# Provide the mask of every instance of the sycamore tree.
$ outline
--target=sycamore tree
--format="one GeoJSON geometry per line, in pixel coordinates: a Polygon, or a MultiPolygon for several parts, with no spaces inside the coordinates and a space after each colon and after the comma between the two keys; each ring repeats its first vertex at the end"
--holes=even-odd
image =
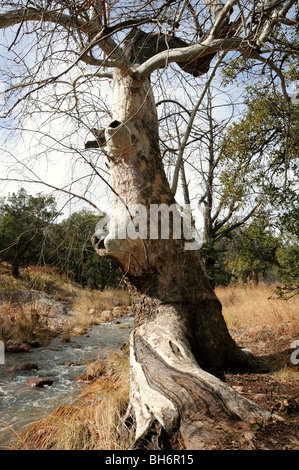
{"type": "MultiPolygon", "coordinates": [[[[232,435],[246,446],[248,422],[270,418],[269,413],[235,392],[211,372],[226,367],[248,367],[254,365],[254,358],[235,343],[229,333],[221,312],[221,305],[210,285],[190,227],[186,229],[185,217],[175,208],[177,176],[181,167],[182,153],[179,154],[172,180],[167,179],[159,138],[159,125],[154,92],[159,95],[160,85],[163,81],[171,97],[180,103],[185,86],[191,83],[200,100],[225,56],[235,54],[258,65],[271,68],[273,79],[280,81],[285,99],[289,99],[284,79],[283,58],[297,53],[291,32],[296,26],[294,0],[256,1],[242,1],[230,0],[225,4],[218,0],[115,1],[105,0],[13,0],[1,2],[0,26],[6,36],[5,60],[12,60],[13,68],[6,67],[3,78],[7,101],[4,113],[8,120],[17,115],[15,128],[10,120],[10,129],[16,132],[30,114],[37,127],[31,130],[32,136],[43,135],[42,145],[60,144],[62,151],[72,154],[75,166],[78,154],[94,175],[99,173],[99,155],[105,155],[110,176],[109,185],[114,196],[113,209],[108,228],[100,224],[92,240],[98,255],[113,259],[122,271],[131,290],[135,317],[135,326],[130,338],[130,405],[127,411],[126,423],[135,427],[135,448],[161,449],[173,442],[173,437],[178,436],[186,449],[211,449],[232,435]],[[78,150],[83,127],[95,136],[85,144],[93,156],[78,150]],[[113,81],[111,102],[105,102],[111,95],[101,83],[101,78],[113,81]],[[57,116],[64,116],[64,121],[55,132],[51,127],[57,116]],[[63,146],[67,133],[69,140],[68,148],[63,146]],[[177,235],[182,224],[183,235],[177,235]],[[48,118],[40,118],[47,110],[48,118]]],[[[35,173],[19,155],[13,156],[31,172],[32,180],[39,181],[35,173]]]]}

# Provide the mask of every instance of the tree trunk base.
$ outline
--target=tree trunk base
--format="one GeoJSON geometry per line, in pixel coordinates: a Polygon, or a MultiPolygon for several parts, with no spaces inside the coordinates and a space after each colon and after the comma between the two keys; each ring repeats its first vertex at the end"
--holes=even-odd
{"type": "Polygon", "coordinates": [[[131,387],[130,396],[130,409],[127,413],[132,416],[136,427],[135,442],[130,449],[162,450],[181,447],[190,450],[205,450],[218,448],[222,443],[239,440],[242,448],[252,448],[252,436],[251,425],[257,422],[269,422],[272,418],[271,413],[261,408],[256,404],[241,396],[233,389],[212,374],[200,368],[192,353],[182,327],[175,317],[163,315],[146,324],[139,326],[132,332],[130,340],[131,387]]]}

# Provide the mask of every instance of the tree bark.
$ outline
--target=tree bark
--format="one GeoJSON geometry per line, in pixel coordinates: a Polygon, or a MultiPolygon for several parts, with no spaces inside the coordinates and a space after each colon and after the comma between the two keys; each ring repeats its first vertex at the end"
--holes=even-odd
{"type": "MultiPolygon", "coordinates": [[[[242,397],[214,375],[227,366],[248,367],[254,364],[252,356],[238,347],[230,335],[221,312],[221,305],[209,283],[207,275],[198,250],[186,250],[186,239],[176,238],[171,230],[169,239],[157,238],[118,239],[117,232],[120,228],[119,206],[123,212],[134,204],[141,204],[149,210],[151,204],[173,205],[174,201],[162,164],[159,148],[157,114],[149,80],[145,80],[141,87],[134,87],[134,82],[126,73],[116,70],[114,74],[113,107],[113,120],[106,129],[107,150],[109,155],[113,188],[115,192],[114,213],[110,222],[109,232],[104,241],[98,232],[94,237],[94,245],[99,255],[113,258],[125,275],[132,293],[135,324],[130,341],[131,376],[130,381],[130,412],[136,426],[136,441],[133,448],[162,449],[168,444],[172,435],[179,434],[186,449],[206,449],[227,438],[228,433],[239,432],[243,425],[247,430],[249,422],[270,417],[268,413],[242,397]]],[[[129,214],[128,223],[133,214],[129,214]]]]}

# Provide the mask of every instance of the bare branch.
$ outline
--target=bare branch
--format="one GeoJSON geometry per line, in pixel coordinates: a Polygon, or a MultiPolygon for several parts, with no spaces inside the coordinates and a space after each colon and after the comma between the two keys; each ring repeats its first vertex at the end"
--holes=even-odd
{"type": "Polygon", "coordinates": [[[223,2],[220,0],[203,0],[203,2],[209,11],[213,18],[217,18],[223,10],[224,6],[223,2]]]}
{"type": "Polygon", "coordinates": [[[187,143],[193,124],[198,109],[201,104],[210,85],[220,64],[223,60],[227,52],[223,52],[220,56],[214,66],[208,78],[197,102],[193,110],[189,120],[188,124],[179,153],[176,164],[173,179],[171,190],[173,195],[175,195],[177,190],[178,181],[179,173],[183,158],[183,154],[185,150],[187,143]]]}
{"type": "Polygon", "coordinates": [[[259,36],[257,40],[257,44],[261,46],[262,45],[264,45],[272,31],[276,23],[277,25],[277,18],[281,17],[285,17],[287,13],[297,1],[298,0],[288,0],[282,8],[278,11],[274,11],[271,17],[268,21],[265,27],[262,32],[259,36]]]}
{"type": "MultiPolygon", "coordinates": [[[[82,200],[91,206],[99,212],[99,214],[104,214],[104,212],[99,209],[99,207],[91,201],[82,195],[77,194],[67,189],[55,186],[51,184],[44,181],[38,180],[26,180],[26,183],[39,184],[40,184],[47,187],[52,189],[58,192],[61,192],[69,195],[77,199],[82,200]]],[[[15,178],[1,178],[0,181],[12,181],[17,182],[24,183],[24,180],[15,178]]]]}
{"type": "MultiPolygon", "coordinates": [[[[232,231],[242,225],[248,220],[249,220],[261,205],[262,203],[260,200],[247,215],[241,220],[231,225],[225,229],[220,232],[215,238],[215,240],[217,240],[222,237],[225,236],[232,231]]],[[[215,231],[216,233],[222,225],[223,227],[223,223],[219,223],[217,226],[217,230],[216,228],[215,231]]]]}
{"type": "MultiPolygon", "coordinates": [[[[89,35],[91,31],[90,22],[88,24],[82,17],[77,17],[76,21],[70,16],[60,12],[55,11],[39,10],[31,8],[24,8],[0,14],[0,29],[4,29],[20,23],[31,21],[51,22],[66,28],[72,27],[81,31],[89,35]]],[[[96,31],[88,45],[81,51],[78,60],[88,60],[87,53],[96,45],[102,49],[114,62],[113,66],[126,67],[131,65],[124,55],[121,50],[113,40],[110,35],[111,31],[107,32],[105,28],[101,28],[100,31],[96,31]]],[[[98,61],[97,63],[92,65],[99,65],[98,61]]]]}
{"type": "Polygon", "coordinates": [[[136,68],[132,74],[132,76],[136,82],[141,81],[151,74],[155,70],[174,62],[178,63],[191,62],[199,58],[203,58],[211,54],[221,51],[238,50],[242,51],[248,47],[248,44],[245,44],[242,38],[237,38],[233,38],[206,40],[201,43],[181,48],[171,49],[160,53],[154,56],[136,68]]]}
{"type": "Polygon", "coordinates": [[[2,29],[13,26],[20,23],[30,21],[45,21],[61,25],[62,26],[67,27],[71,26],[82,27],[84,26],[84,22],[78,18],[76,24],[70,16],[60,12],[55,11],[51,11],[39,10],[31,8],[22,8],[20,9],[11,11],[0,14],[0,29],[2,29]]]}
{"type": "Polygon", "coordinates": [[[238,0],[228,0],[224,7],[222,3],[223,2],[216,2],[215,6],[214,1],[213,2],[214,7],[212,8],[217,8],[216,12],[215,13],[217,12],[217,16],[215,16],[215,21],[213,26],[209,34],[209,38],[216,38],[223,27],[225,23],[227,23],[229,19],[230,13],[232,9],[233,5],[235,5],[236,4],[238,0]],[[220,7],[220,4],[222,4],[222,7],[220,7]]]}

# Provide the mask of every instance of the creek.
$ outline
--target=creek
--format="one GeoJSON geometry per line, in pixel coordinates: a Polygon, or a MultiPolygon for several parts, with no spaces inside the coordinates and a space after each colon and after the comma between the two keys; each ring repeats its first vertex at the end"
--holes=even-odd
{"type": "Polygon", "coordinates": [[[86,362],[95,360],[102,357],[110,350],[117,350],[128,340],[129,334],[133,326],[134,318],[125,316],[118,319],[119,324],[104,323],[93,327],[88,331],[88,336],[81,335],[71,336],[70,343],[62,343],[61,337],[57,337],[48,345],[44,347],[34,348],[29,352],[19,353],[5,353],[5,365],[0,365],[0,449],[4,449],[10,439],[14,437],[19,429],[47,415],[59,406],[71,403],[75,396],[79,394],[82,389],[82,384],[75,380],[86,371],[86,362]],[[52,385],[41,388],[31,388],[25,383],[28,378],[44,377],[52,376],[57,379],[52,385]],[[9,371],[16,363],[31,362],[38,364],[38,370],[24,371],[9,371]]]}

